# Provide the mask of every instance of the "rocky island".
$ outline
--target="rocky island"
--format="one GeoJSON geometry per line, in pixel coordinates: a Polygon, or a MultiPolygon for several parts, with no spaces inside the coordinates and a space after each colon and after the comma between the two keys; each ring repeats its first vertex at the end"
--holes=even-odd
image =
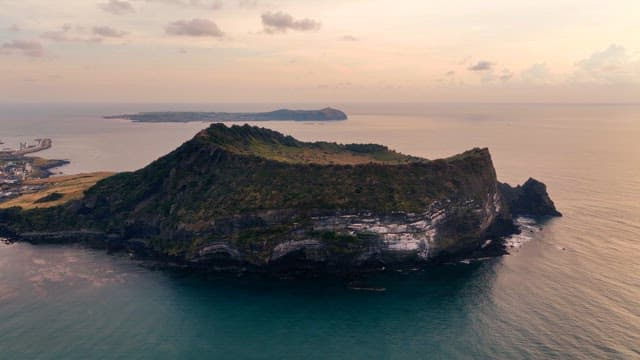
{"type": "Polygon", "coordinates": [[[245,113],[215,112],[145,112],[134,114],[129,114],[106,116],[103,118],[110,119],[127,119],[136,122],[193,122],[198,121],[202,122],[265,121],[334,121],[347,120],[347,115],[342,111],[328,107],[320,110],[296,110],[282,109],[269,112],[245,113]]]}
{"type": "Polygon", "coordinates": [[[414,267],[430,263],[505,254],[503,237],[518,231],[513,216],[522,215],[543,217],[560,215],[547,193],[545,185],[533,179],[516,188],[498,182],[489,151],[477,148],[446,159],[432,160],[405,155],[376,144],[339,144],[327,142],[303,142],[277,132],[259,127],[213,124],[173,151],[139,170],[106,177],[87,189],[82,197],[55,206],[26,209],[16,207],[0,210],[0,235],[14,240],[41,243],[85,242],[114,251],[123,250],[183,267],[211,270],[244,271],[295,271],[350,272],[386,268],[414,267]]]}

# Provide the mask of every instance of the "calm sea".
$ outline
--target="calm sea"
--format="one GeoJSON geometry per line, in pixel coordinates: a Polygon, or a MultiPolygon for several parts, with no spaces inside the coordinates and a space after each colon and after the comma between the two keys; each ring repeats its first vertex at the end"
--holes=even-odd
{"type": "MultiPolygon", "coordinates": [[[[387,288],[385,292],[352,291],[342,279],[283,280],[248,277],[211,276],[207,278],[150,270],[125,257],[74,247],[52,246],[0,245],[0,359],[175,359],[570,359],[640,359],[640,105],[617,105],[342,104],[351,117],[348,121],[331,123],[268,122],[260,124],[307,140],[384,143],[401,152],[432,158],[448,156],[476,146],[490,148],[500,180],[519,184],[531,176],[547,183],[550,194],[565,217],[551,221],[543,228],[533,226],[522,236],[511,240],[518,246],[511,255],[477,264],[444,266],[411,273],[385,273],[365,279],[368,285],[387,288]]],[[[187,105],[119,104],[103,105],[0,105],[0,138],[8,147],[38,137],[51,137],[55,145],[41,156],[70,159],[72,164],[57,170],[66,173],[102,170],[124,171],[139,168],[188,139],[207,124],[143,124],[101,119],[101,115],[146,110],[272,110],[273,105],[187,105]]]]}

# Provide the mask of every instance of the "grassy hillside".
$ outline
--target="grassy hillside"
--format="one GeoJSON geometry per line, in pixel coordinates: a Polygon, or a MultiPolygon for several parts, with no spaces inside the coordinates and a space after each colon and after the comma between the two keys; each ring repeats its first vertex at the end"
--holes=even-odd
{"type": "Polygon", "coordinates": [[[270,130],[246,126],[213,125],[173,152],[137,172],[119,174],[100,182],[87,192],[87,202],[108,205],[109,214],[123,213],[161,215],[188,222],[203,221],[215,216],[226,216],[270,209],[366,209],[374,211],[420,211],[437,199],[454,196],[471,195],[482,186],[496,180],[488,150],[476,149],[450,159],[431,161],[399,154],[379,145],[341,145],[326,143],[304,143],[270,130]],[[327,164],[326,160],[329,156],[337,162],[327,164]],[[337,159],[349,159],[345,164],[337,159]]]}
{"type": "Polygon", "coordinates": [[[212,143],[233,154],[259,157],[280,162],[300,164],[332,164],[349,165],[373,163],[390,164],[404,164],[414,162],[424,162],[428,160],[401,154],[389,149],[385,146],[374,144],[352,144],[344,145],[327,142],[301,142],[292,137],[267,129],[248,126],[233,126],[228,128],[221,124],[216,124],[198,134],[199,140],[212,143]]]}

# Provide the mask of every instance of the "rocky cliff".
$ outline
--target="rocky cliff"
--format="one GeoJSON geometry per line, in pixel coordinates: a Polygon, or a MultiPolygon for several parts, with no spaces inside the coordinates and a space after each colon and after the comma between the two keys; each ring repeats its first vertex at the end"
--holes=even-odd
{"type": "Polygon", "coordinates": [[[522,187],[514,188],[498,183],[488,149],[474,149],[448,159],[430,160],[400,154],[380,145],[362,144],[341,145],[327,142],[306,143],[270,130],[255,127],[214,124],[174,151],[138,171],[118,174],[100,181],[86,192],[83,199],[52,208],[25,211],[15,208],[0,212],[0,228],[5,236],[35,242],[86,241],[113,249],[121,248],[194,267],[210,269],[261,269],[341,271],[400,266],[410,266],[465,257],[493,255],[503,253],[501,237],[516,231],[512,215],[554,216],[558,214],[541,183],[531,180],[522,187]]]}

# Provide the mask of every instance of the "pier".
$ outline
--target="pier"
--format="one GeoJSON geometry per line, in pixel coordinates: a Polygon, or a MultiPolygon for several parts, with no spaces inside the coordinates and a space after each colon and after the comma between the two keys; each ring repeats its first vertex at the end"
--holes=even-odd
{"type": "Polygon", "coordinates": [[[27,154],[34,153],[48,149],[52,147],[52,140],[49,138],[45,138],[41,139],[35,139],[35,144],[31,145],[27,145],[27,143],[20,143],[20,148],[9,153],[9,155],[16,156],[22,156],[27,154]]]}
{"type": "Polygon", "coordinates": [[[3,148],[0,152],[0,158],[5,158],[21,157],[25,155],[42,151],[48,149],[52,147],[52,140],[49,138],[44,138],[40,139],[35,139],[35,144],[28,145],[27,142],[20,143],[19,149],[3,148]]]}

